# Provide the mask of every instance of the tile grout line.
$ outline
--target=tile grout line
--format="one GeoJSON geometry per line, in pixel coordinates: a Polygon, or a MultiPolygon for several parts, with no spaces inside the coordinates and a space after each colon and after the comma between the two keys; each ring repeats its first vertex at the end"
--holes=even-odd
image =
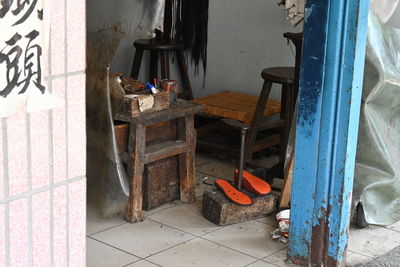
{"type": "Polygon", "coordinates": [[[162,265],[161,265],[149,260],[150,259],[145,259],[143,260],[157,266],[162,267],[162,265]]]}
{"type": "Polygon", "coordinates": [[[80,70],[82,71],[67,72],[62,74],[50,75],[45,77],[44,79],[45,81],[54,80],[65,78],[77,76],[84,74],[86,74],[86,71],[84,70],[80,70]]]}
{"type": "MultiPolygon", "coordinates": [[[[197,173],[200,173],[209,177],[220,179],[227,179],[227,177],[222,177],[212,174],[208,174],[203,171],[198,171],[196,170],[197,173]]],[[[233,179],[232,180],[233,182],[233,179]]]]}
{"type": "Polygon", "coordinates": [[[209,232],[205,233],[201,235],[196,235],[186,231],[170,225],[159,221],[152,218],[147,218],[147,219],[152,221],[166,226],[171,228],[185,233],[190,235],[195,236],[199,238],[209,234],[217,231],[220,230],[224,229],[227,226],[219,226],[222,228],[215,229],[209,232]]]}
{"type": "Polygon", "coordinates": [[[390,250],[383,254],[379,256],[365,255],[367,254],[362,253],[352,250],[347,250],[350,251],[354,254],[356,254],[366,257],[373,259],[374,259],[378,257],[382,256],[391,251],[392,250],[390,250]]]}
{"type": "Polygon", "coordinates": [[[107,228],[103,230],[101,230],[97,232],[93,233],[89,235],[85,235],[88,237],[93,237],[91,236],[96,235],[103,232],[110,230],[123,225],[127,224],[127,222],[123,222],[123,223],[107,228]]]}
{"type": "MultiPolygon", "coordinates": [[[[161,226],[165,226],[178,231],[181,232],[185,233],[196,238],[200,236],[197,236],[195,235],[185,231],[177,228],[160,222],[150,218],[146,218],[146,220],[150,220],[150,221],[163,225],[161,226]]],[[[115,228],[119,226],[117,226],[113,227],[110,229],[115,228]]],[[[122,224],[120,225],[123,225],[128,224],[126,223],[122,224]]]]}
{"type": "MultiPolygon", "coordinates": [[[[27,167],[28,191],[31,192],[32,190],[32,161],[31,163],[32,155],[31,130],[31,115],[28,113],[26,113],[26,130],[27,152],[26,150],[27,156],[27,167]]],[[[33,236],[32,229],[33,218],[32,211],[32,195],[27,196],[28,206],[28,212],[27,210],[28,216],[28,265],[31,267],[33,264],[33,258],[32,260],[33,254],[33,240],[32,234],[33,236]]]]}
{"type": "Polygon", "coordinates": [[[46,186],[36,189],[33,190],[29,192],[22,193],[18,195],[7,198],[4,199],[0,201],[0,205],[2,204],[6,204],[6,203],[28,197],[35,194],[42,193],[46,191],[55,189],[61,186],[67,185],[72,183],[80,181],[86,179],[86,176],[82,176],[78,177],[60,182],[51,186],[46,186]]]}
{"type": "MultiPolygon", "coordinates": [[[[111,247],[120,251],[136,257],[140,259],[137,261],[144,260],[148,261],[152,263],[154,262],[149,261],[148,258],[159,254],[168,250],[196,239],[198,239],[198,237],[191,235],[193,238],[187,240],[172,246],[161,250],[153,254],[148,255],[150,256],[142,257],[137,255],[122,249],[110,244],[103,241],[92,236],[87,237],[91,239],[92,239],[110,247],[111,247]]],[[[136,260],[135,262],[137,262],[136,260]]],[[[158,265],[157,263],[156,265],[158,265]]]]}
{"type": "MultiPolygon", "coordinates": [[[[107,231],[120,226],[127,224],[128,223],[124,221],[123,223],[107,228],[91,234],[89,235],[86,236],[89,237],[90,237],[97,234],[107,231]]],[[[152,220],[148,217],[156,214],[159,214],[157,213],[161,212],[176,206],[177,205],[174,205],[170,207],[167,207],[161,210],[151,214],[145,217],[148,218],[146,219],[152,220]]]]}
{"type": "Polygon", "coordinates": [[[130,265],[138,262],[142,260],[140,259],[137,260],[132,262],[131,262],[127,264],[120,266],[123,267],[128,267],[130,265]]]}
{"type": "MultiPolygon", "coordinates": [[[[259,219],[255,219],[257,222],[266,224],[267,225],[274,228],[275,229],[279,228],[279,225],[277,221],[276,220],[276,224],[265,222],[259,221],[263,219],[261,218],[259,219]]],[[[276,212],[275,210],[273,213],[269,215],[264,217],[264,218],[272,216],[276,219],[277,210],[276,212]]]]}
{"type": "MultiPolygon", "coordinates": [[[[154,262],[152,262],[147,259],[151,257],[166,251],[175,247],[189,242],[196,239],[201,239],[223,247],[227,249],[229,249],[241,254],[245,255],[257,260],[255,262],[259,261],[259,260],[267,262],[264,259],[280,251],[286,249],[284,248],[280,249],[271,253],[264,257],[260,259],[240,251],[215,242],[202,237],[204,236],[211,233],[222,229],[226,227],[227,226],[222,226],[222,228],[219,228],[212,231],[199,236],[193,234],[169,225],[165,224],[153,219],[149,218],[146,219],[165,226],[187,234],[193,236],[193,238],[160,251],[143,258],[119,248],[109,244],[96,238],[92,236],[88,236],[88,238],[90,238],[106,245],[114,248],[139,258],[142,260],[146,260],[152,263],[154,262]]],[[[123,266],[127,266],[133,263],[135,263],[133,262],[123,266]]],[[[276,266],[275,264],[268,262],[268,263],[273,265],[276,266]]],[[[119,226],[114,226],[116,227],[111,227],[114,228],[119,226]]],[[[166,210],[168,209],[163,209],[166,210]]]]}
{"type": "MultiPolygon", "coordinates": [[[[168,207],[166,207],[158,211],[156,211],[153,213],[146,215],[145,213],[145,217],[148,218],[150,216],[152,216],[161,212],[177,206],[180,205],[176,203],[176,204],[172,202],[173,203],[169,203],[167,204],[172,204],[172,206],[168,207]]],[[[150,212],[152,211],[147,211],[150,212]]]]}
{"type": "MultiPolygon", "coordinates": [[[[275,265],[273,266],[279,266],[273,263],[268,261],[269,260],[268,257],[269,257],[280,252],[284,250],[287,250],[287,247],[280,249],[268,255],[262,259],[261,260],[268,263],[275,265]]],[[[284,261],[285,263],[285,260],[284,261]]]]}
{"type": "Polygon", "coordinates": [[[252,262],[243,266],[243,267],[247,267],[258,262],[260,260],[256,260],[252,262]]]}
{"type": "Polygon", "coordinates": [[[253,262],[243,266],[243,267],[247,267],[252,265],[258,262],[262,262],[267,263],[274,266],[278,267],[280,266],[273,263],[266,261],[262,259],[260,259],[258,260],[253,262]]]}
{"type": "Polygon", "coordinates": [[[204,236],[215,232],[223,229],[227,227],[227,225],[223,226],[220,226],[221,228],[216,229],[206,233],[198,237],[204,237],[204,236]]]}
{"type": "Polygon", "coordinates": [[[99,239],[96,239],[96,238],[92,236],[88,236],[87,238],[88,238],[103,244],[107,246],[115,249],[130,255],[136,257],[140,259],[134,262],[136,262],[140,260],[145,259],[143,258],[138,256],[130,252],[126,251],[122,249],[107,243],[99,239]]]}
{"type": "MultiPolygon", "coordinates": [[[[240,251],[226,246],[207,239],[202,237],[210,233],[207,233],[201,236],[197,236],[180,229],[164,224],[149,218],[147,218],[147,219],[157,223],[159,223],[173,229],[183,232],[192,236],[194,236],[194,238],[190,239],[179,244],[173,246],[169,248],[163,250],[151,255],[144,258],[142,259],[146,259],[153,256],[175,247],[189,242],[195,239],[201,239],[205,241],[207,241],[219,246],[232,250],[236,252],[250,257],[254,259],[261,260],[263,260],[255,257],[240,251]]],[[[280,249],[270,254],[269,256],[282,250],[283,249],[280,249]]],[[[224,228],[222,228],[212,231],[214,232],[222,229],[224,228]]],[[[95,239],[96,238],[90,237],[91,238],[95,239]]],[[[106,243],[105,243],[105,244],[109,245],[106,243]]],[[[226,226],[223,227],[225,228],[226,226]]]]}
{"type": "Polygon", "coordinates": [[[267,256],[262,259],[264,259],[278,253],[282,251],[287,249],[287,247],[280,249],[267,255],[267,256]]]}
{"type": "Polygon", "coordinates": [[[144,258],[143,259],[152,263],[154,263],[147,259],[149,258],[164,252],[168,250],[172,249],[176,247],[187,243],[196,239],[198,239],[198,237],[191,235],[194,237],[190,239],[189,239],[178,244],[174,245],[170,247],[157,252],[148,256],[147,256],[144,258]]]}
{"type": "Polygon", "coordinates": [[[400,233],[400,230],[398,230],[391,228],[384,227],[385,229],[393,231],[397,233],[400,233]]]}
{"type": "Polygon", "coordinates": [[[129,265],[137,263],[141,261],[144,261],[157,266],[162,267],[161,265],[155,263],[145,259],[139,259],[137,260],[122,266],[123,267],[128,267],[129,265]]]}
{"type": "Polygon", "coordinates": [[[195,168],[205,165],[211,162],[212,162],[212,160],[208,160],[208,161],[201,163],[200,163],[196,165],[195,164],[195,168]]]}
{"type": "MultiPolygon", "coordinates": [[[[3,117],[2,121],[3,141],[2,139],[3,145],[3,161],[4,175],[4,199],[6,200],[9,196],[9,180],[8,157],[8,142],[7,123],[7,119],[3,117]]],[[[10,266],[10,238],[9,215],[9,203],[5,201],[5,226],[4,224],[5,232],[5,248],[6,266],[10,266]]]]}
{"type": "Polygon", "coordinates": [[[153,219],[149,218],[146,219],[152,221],[153,221],[153,222],[161,224],[163,226],[165,226],[178,231],[188,234],[195,237],[199,237],[199,236],[192,234],[184,230],[177,228],[173,226],[168,225],[153,219]]]}
{"type": "MultiPolygon", "coordinates": [[[[54,161],[53,138],[54,134],[53,123],[53,109],[50,109],[48,114],[49,148],[49,185],[53,187],[54,181],[54,172],[53,167],[54,161]]],[[[49,248],[50,258],[50,266],[54,266],[54,207],[53,203],[54,199],[54,193],[52,187],[49,190],[49,204],[50,212],[49,217],[50,223],[50,244],[49,248]]],[[[53,87],[52,64],[52,46],[51,41],[49,41],[48,52],[48,68],[49,74],[48,85],[48,89],[51,94],[53,93],[53,87]]],[[[50,37],[51,35],[51,25],[50,27],[50,37]]]]}
{"type": "MultiPolygon", "coordinates": [[[[66,145],[66,167],[65,165],[66,171],[66,179],[69,180],[69,160],[68,155],[69,157],[68,136],[69,138],[68,131],[69,127],[68,126],[68,78],[65,78],[64,82],[65,84],[65,90],[64,101],[65,107],[65,123],[66,127],[65,131],[66,141],[65,139],[66,145]]],[[[68,24],[67,26],[68,20],[68,1],[64,1],[64,42],[64,70],[65,74],[67,72],[68,64],[68,24]]],[[[69,185],[67,182],[66,189],[66,222],[65,220],[66,228],[66,266],[69,267],[69,259],[70,259],[69,255],[70,251],[69,242],[69,211],[69,185]]]]}
{"type": "Polygon", "coordinates": [[[274,266],[279,267],[279,265],[273,263],[265,260],[263,259],[259,261],[265,262],[274,266]]]}
{"type": "Polygon", "coordinates": [[[221,246],[228,249],[232,250],[236,252],[250,257],[258,260],[260,259],[258,258],[245,253],[233,248],[231,248],[225,245],[223,245],[219,243],[215,242],[211,240],[209,240],[203,237],[198,237],[203,240],[208,241],[216,245],[221,246]]]}
{"type": "MultiPolygon", "coordinates": [[[[262,219],[263,218],[258,218],[260,219],[253,219],[256,221],[260,223],[262,223],[269,226],[276,228],[280,227],[279,226],[273,225],[262,221],[258,221],[262,219]]],[[[266,217],[268,217],[267,215],[266,217]]]]}

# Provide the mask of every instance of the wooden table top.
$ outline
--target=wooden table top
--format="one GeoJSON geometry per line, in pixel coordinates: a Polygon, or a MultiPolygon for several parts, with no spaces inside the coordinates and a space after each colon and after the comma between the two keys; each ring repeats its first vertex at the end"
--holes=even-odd
{"type": "Polygon", "coordinates": [[[140,115],[136,116],[131,116],[128,110],[124,110],[115,115],[114,119],[127,122],[140,123],[147,125],[158,123],[164,121],[171,120],[177,118],[186,116],[188,114],[193,114],[201,112],[203,110],[203,106],[199,104],[184,100],[178,99],[176,104],[172,104],[169,108],[163,110],[157,111],[143,111],[140,115]]]}

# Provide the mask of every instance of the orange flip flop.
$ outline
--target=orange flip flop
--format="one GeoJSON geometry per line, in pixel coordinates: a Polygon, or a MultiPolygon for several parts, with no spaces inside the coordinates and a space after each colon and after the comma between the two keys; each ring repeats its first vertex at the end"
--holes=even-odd
{"type": "Polygon", "coordinates": [[[239,191],[234,187],[228,181],[221,179],[216,179],[215,182],[216,187],[218,188],[233,202],[240,205],[246,205],[244,206],[252,205],[253,203],[252,199],[247,195],[239,191]]]}
{"type": "MultiPolygon", "coordinates": [[[[271,191],[271,187],[268,183],[244,170],[243,171],[242,182],[242,186],[249,191],[258,195],[265,195],[270,193],[271,191]]],[[[238,169],[236,169],[234,175],[235,182],[237,185],[238,173],[238,169]]]]}

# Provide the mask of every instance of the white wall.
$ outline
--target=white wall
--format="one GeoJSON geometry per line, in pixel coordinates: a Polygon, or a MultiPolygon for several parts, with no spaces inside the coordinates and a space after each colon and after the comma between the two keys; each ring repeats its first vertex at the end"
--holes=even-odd
{"type": "MultiPolygon", "coordinates": [[[[205,86],[203,90],[203,77],[201,73],[198,77],[193,76],[194,71],[190,68],[189,72],[195,97],[203,96],[224,90],[230,90],[244,92],[252,94],[258,94],[262,85],[260,74],[263,68],[274,66],[294,66],[294,57],[282,34],[287,31],[300,31],[300,28],[294,29],[286,19],[285,13],[282,8],[277,5],[278,0],[210,0],[209,19],[208,63],[205,86]]],[[[122,72],[126,74],[130,72],[134,51],[132,44],[135,39],[140,38],[144,35],[129,25],[137,25],[143,13],[140,9],[139,0],[122,0],[118,1],[100,0],[88,0],[88,31],[93,32],[106,25],[111,25],[121,20],[127,32],[127,37],[122,43],[113,62],[112,70],[122,72]]],[[[177,79],[176,68],[172,72],[172,78],[177,79]]],[[[146,77],[143,70],[141,76],[146,77]]],[[[280,94],[273,93],[276,98],[280,94]]]]}
{"type": "Polygon", "coordinates": [[[265,67],[280,66],[294,66],[294,56],[282,35],[288,31],[300,31],[301,27],[294,29],[286,19],[285,13],[282,8],[277,5],[278,1],[258,0],[222,0],[214,1],[210,0],[209,24],[208,62],[205,89],[202,88],[202,75],[192,78],[195,98],[224,90],[230,90],[243,92],[251,94],[259,94],[262,85],[261,72],[265,67]]]}
{"type": "Polygon", "coordinates": [[[400,28],[400,3],[392,17],[389,21],[388,24],[394,27],[399,28],[400,28]]]}

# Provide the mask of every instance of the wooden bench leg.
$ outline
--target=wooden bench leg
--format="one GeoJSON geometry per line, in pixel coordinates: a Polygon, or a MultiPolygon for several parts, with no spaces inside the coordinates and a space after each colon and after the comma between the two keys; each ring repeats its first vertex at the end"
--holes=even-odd
{"type": "Polygon", "coordinates": [[[150,54],[150,66],[149,79],[148,79],[152,84],[155,78],[156,79],[157,79],[158,67],[158,51],[151,51],[150,54]]]}
{"type": "Polygon", "coordinates": [[[292,107],[292,92],[293,86],[287,85],[282,85],[281,113],[281,117],[285,122],[285,124],[281,132],[280,145],[280,162],[284,162],[286,155],[286,151],[289,134],[290,130],[291,122],[292,111],[291,113],[292,107]]]}
{"type": "Polygon", "coordinates": [[[169,52],[167,51],[162,51],[160,52],[161,68],[161,78],[164,79],[169,79],[170,75],[169,64],[169,52]]]}
{"type": "Polygon", "coordinates": [[[265,80],[260,94],[252,122],[251,127],[246,136],[245,160],[246,162],[251,160],[252,158],[253,150],[258,132],[259,125],[265,109],[271,90],[272,86],[272,82],[268,80],[265,80]]]}
{"type": "Polygon", "coordinates": [[[137,80],[139,76],[141,62],[142,60],[144,50],[140,49],[137,48],[135,52],[134,58],[132,66],[131,74],[131,78],[135,79],[137,80]]]}
{"type": "Polygon", "coordinates": [[[130,223],[140,222],[144,220],[144,214],[142,210],[142,203],[143,199],[142,188],[143,178],[144,164],[145,142],[146,129],[144,125],[140,124],[135,125],[132,123],[130,123],[129,150],[130,159],[128,162],[128,175],[132,178],[132,182],[130,188],[129,200],[126,207],[125,220],[130,223]]]}
{"type": "Polygon", "coordinates": [[[193,99],[193,95],[191,86],[189,78],[188,71],[184,57],[184,56],[183,52],[179,51],[176,52],[178,66],[182,81],[183,85],[183,91],[181,94],[185,97],[183,98],[187,100],[191,100],[193,99]]]}
{"type": "Polygon", "coordinates": [[[191,115],[186,115],[184,119],[183,118],[178,120],[179,134],[179,139],[184,141],[188,144],[188,148],[186,152],[179,155],[179,162],[180,184],[180,197],[182,202],[191,203],[196,200],[195,193],[195,170],[194,166],[195,158],[195,144],[196,140],[194,125],[194,118],[193,114],[191,115]]]}

